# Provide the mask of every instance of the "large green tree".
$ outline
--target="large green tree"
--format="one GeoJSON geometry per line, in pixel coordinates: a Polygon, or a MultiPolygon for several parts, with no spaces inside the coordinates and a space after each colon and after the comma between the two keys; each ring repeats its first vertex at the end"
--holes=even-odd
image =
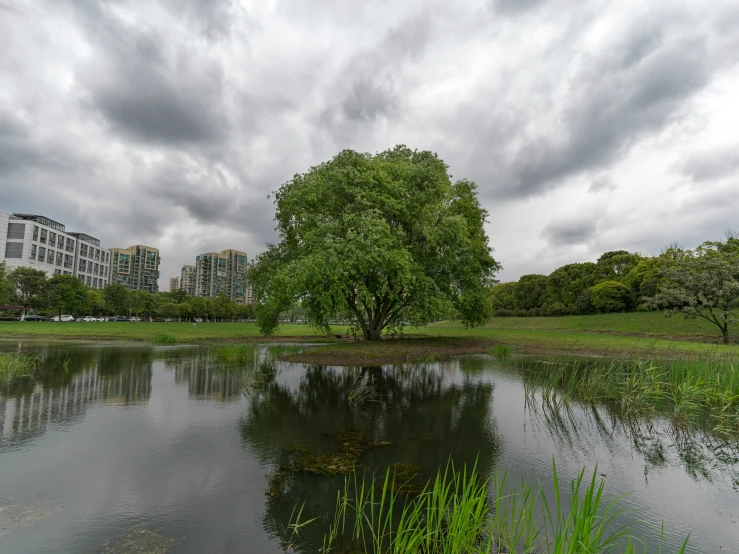
{"type": "Polygon", "coordinates": [[[484,227],[487,212],[478,203],[475,183],[464,180],[452,184],[446,165],[435,153],[398,147],[373,155],[344,150],[331,160],[298,175],[280,187],[276,194],[276,219],[280,242],[261,255],[250,272],[250,279],[258,299],[257,317],[261,332],[272,333],[278,325],[279,314],[300,300],[310,323],[326,329],[334,318],[351,314],[366,340],[379,339],[385,327],[425,323],[455,311],[468,324],[480,324],[491,315],[486,289],[499,265],[493,258],[484,227]]]}
{"type": "Polygon", "coordinates": [[[6,264],[5,262],[0,262],[0,304],[9,304],[14,295],[14,285],[9,274],[8,275],[6,264]]]}
{"type": "Polygon", "coordinates": [[[55,309],[60,316],[65,312],[72,315],[81,313],[87,311],[88,294],[87,296],[88,289],[82,281],[77,277],[66,275],[54,275],[49,281],[48,286],[47,301],[50,308],[55,309]]]}
{"type": "Polygon", "coordinates": [[[29,267],[18,267],[10,273],[10,278],[14,286],[17,299],[25,308],[38,308],[42,306],[46,297],[48,282],[47,276],[45,271],[36,269],[29,267]]]}
{"type": "Polygon", "coordinates": [[[666,316],[681,312],[689,319],[701,318],[712,323],[720,329],[724,343],[729,343],[729,326],[737,321],[735,309],[739,308],[739,241],[730,238],[727,243],[713,242],[706,242],[694,251],[681,251],[681,256],[675,258],[672,264],[663,270],[664,281],[653,303],[666,309],[666,316]]]}
{"type": "Polygon", "coordinates": [[[108,284],[103,290],[103,297],[107,307],[113,314],[120,315],[127,309],[129,303],[130,293],[124,285],[120,284],[108,284]]]}

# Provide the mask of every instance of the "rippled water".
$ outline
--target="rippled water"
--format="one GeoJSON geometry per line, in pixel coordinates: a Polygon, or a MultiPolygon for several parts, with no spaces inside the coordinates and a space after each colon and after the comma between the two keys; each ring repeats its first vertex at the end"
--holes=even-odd
{"type": "Polygon", "coordinates": [[[240,394],[241,375],[214,364],[202,349],[145,347],[129,345],[78,345],[5,342],[0,349],[43,353],[47,374],[40,382],[23,381],[6,384],[0,391],[0,553],[34,553],[129,552],[131,545],[145,545],[146,552],[201,553],[282,553],[281,537],[294,507],[305,502],[304,518],[320,518],[302,532],[296,547],[299,552],[315,552],[328,523],[342,478],[290,473],[281,495],[267,498],[268,479],[289,454],[285,449],[301,444],[319,452],[336,450],[336,430],[353,427],[392,444],[362,453],[359,462],[370,471],[384,471],[391,463],[413,463],[430,476],[451,457],[456,463],[475,463],[487,475],[497,469],[523,472],[526,479],[550,483],[554,457],[562,481],[574,478],[582,466],[606,474],[606,493],[611,497],[631,492],[623,506],[643,510],[626,521],[647,542],[659,533],[649,526],[663,522],[670,546],[675,547],[691,532],[690,552],[739,552],[739,464],[728,452],[710,439],[674,429],[665,422],[630,426],[602,410],[577,408],[555,413],[527,401],[520,375],[492,360],[476,358],[406,367],[330,368],[279,363],[275,379],[247,397],[240,394]],[[359,373],[370,373],[379,388],[380,402],[362,410],[346,402],[348,394],[359,373]]]}

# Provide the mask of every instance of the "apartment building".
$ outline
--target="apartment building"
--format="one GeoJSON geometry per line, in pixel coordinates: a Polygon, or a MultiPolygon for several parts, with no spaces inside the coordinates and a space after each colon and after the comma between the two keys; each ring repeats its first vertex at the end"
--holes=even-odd
{"type": "Polygon", "coordinates": [[[29,267],[42,270],[50,277],[54,275],[70,275],[78,277],[87,285],[94,288],[103,288],[109,281],[108,268],[109,254],[100,244],[99,240],[87,234],[66,231],[65,225],[40,215],[28,214],[12,214],[0,211],[0,261],[5,261],[7,266],[11,270],[18,267],[29,267]]]}
{"type": "Polygon", "coordinates": [[[189,296],[194,296],[194,281],[195,265],[183,265],[181,270],[181,274],[179,282],[179,287],[185,290],[189,296]]]}
{"type": "Polygon", "coordinates": [[[176,277],[174,278],[170,278],[169,281],[169,292],[175,292],[180,289],[180,278],[176,277]]]}
{"type": "Polygon", "coordinates": [[[223,292],[233,301],[239,304],[246,304],[249,300],[246,277],[247,267],[247,254],[237,250],[225,250],[221,252],[202,253],[196,257],[194,276],[194,296],[205,297],[217,297],[223,292]]]}
{"type": "Polygon", "coordinates": [[[158,286],[160,258],[158,249],[143,245],[134,245],[127,248],[110,248],[110,262],[109,277],[110,283],[121,284],[130,290],[140,290],[152,293],[158,293],[158,286]]]}

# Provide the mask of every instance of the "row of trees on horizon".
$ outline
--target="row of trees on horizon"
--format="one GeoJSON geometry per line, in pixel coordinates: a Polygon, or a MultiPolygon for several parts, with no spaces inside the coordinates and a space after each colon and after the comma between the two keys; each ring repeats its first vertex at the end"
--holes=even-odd
{"type": "Polygon", "coordinates": [[[45,271],[23,266],[8,272],[5,263],[0,263],[0,305],[17,305],[43,315],[69,314],[78,316],[85,315],[99,316],[108,315],[136,316],[149,319],[160,318],[177,320],[206,317],[215,320],[251,319],[255,317],[253,306],[240,305],[232,301],[224,294],[214,298],[192,297],[183,290],[153,294],[145,291],[133,291],[120,284],[109,284],[103,289],[97,289],[86,286],[81,280],[73,276],[57,275],[48,278],[45,271]]]}

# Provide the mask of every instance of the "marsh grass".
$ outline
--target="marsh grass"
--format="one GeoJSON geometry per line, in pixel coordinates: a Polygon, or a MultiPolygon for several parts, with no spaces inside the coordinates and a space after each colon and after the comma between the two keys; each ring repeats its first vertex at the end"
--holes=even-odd
{"type": "Polygon", "coordinates": [[[573,401],[585,404],[607,403],[618,409],[623,416],[634,418],[668,417],[676,424],[685,426],[704,425],[728,438],[739,439],[739,391],[738,358],[715,354],[673,359],[645,358],[633,356],[588,360],[556,359],[524,367],[524,383],[528,396],[539,393],[544,403],[551,408],[560,409],[573,401]]]}
{"type": "Polygon", "coordinates": [[[18,353],[10,353],[0,352],[0,377],[4,377],[8,379],[13,379],[23,377],[34,377],[39,372],[41,363],[41,357],[37,355],[18,353]]]}
{"type": "Polygon", "coordinates": [[[356,379],[351,388],[347,397],[347,402],[352,405],[361,406],[379,402],[380,396],[378,389],[376,385],[369,374],[365,374],[356,379]]]}
{"type": "Polygon", "coordinates": [[[257,345],[250,343],[243,343],[239,344],[223,344],[210,347],[209,351],[215,361],[220,363],[245,365],[254,363],[255,355],[257,351],[257,345]]]}
{"type": "MultiPolygon", "coordinates": [[[[619,507],[623,497],[607,500],[604,494],[604,481],[597,478],[597,469],[586,479],[584,468],[570,483],[569,491],[562,493],[553,460],[554,499],[547,499],[542,483],[533,488],[522,481],[518,488],[512,487],[506,473],[496,473],[491,482],[481,479],[475,468],[457,470],[450,462],[417,496],[404,495],[396,482],[397,475],[388,469],[380,483],[355,473],[346,478],[343,489],[338,491],[334,519],[324,539],[322,553],[362,551],[367,554],[418,554],[489,554],[522,553],[570,554],[620,552],[627,554],[646,553],[646,546],[632,536],[630,530],[616,523],[627,511],[619,507]],[[491,486],[495,498],[490,499],[491,486]]],[[[687,538],[678,552],[685,553],[687,538]]]]}
{"type": "Polygon", "coordinates": [[[159,333],[150,339],[150,343],[156,344],[169,345],[178,343],[178,340],[174,336],[164,333],[159,333]]]}
{"type": "Polygon", "coordinates": [[[494,348],[488,349],[488,354],[493,356],[499,359],[506,359],[510,358],[512,350],[510,346],[503,344],[498,344],[494,348]]]}

